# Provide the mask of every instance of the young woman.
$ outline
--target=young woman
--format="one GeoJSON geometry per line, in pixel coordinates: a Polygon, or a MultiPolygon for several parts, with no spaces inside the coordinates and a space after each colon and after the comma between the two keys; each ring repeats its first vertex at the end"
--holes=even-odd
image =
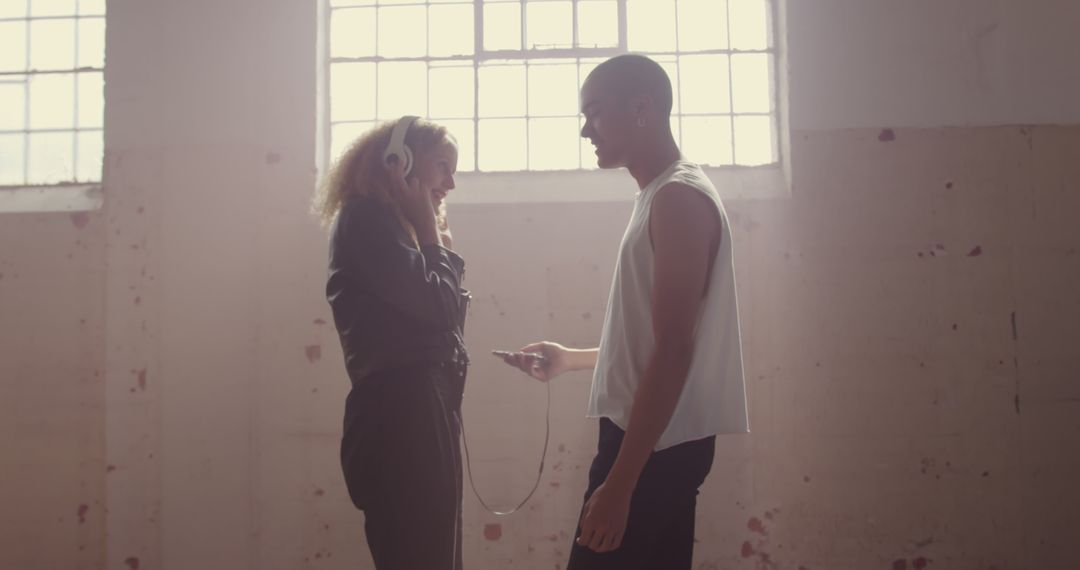
{"type": "Polygon", "coordinates": [[[346,400],[341,460],[348,491],[355,506],[365,512],[365,533],[378,570],[461,570],[461,471],[459,415],[468,358],[462,342],[468,295],[461,285],[465,263],[451,248],[442,201],[453,188],[457,159],[456,143],[443,127],[410,116],[374,129],[357,140],[336,164],[316,196],[314,210],[330,231],[329,275],[326,291],[340,338],[352,388],[346,400]]]}

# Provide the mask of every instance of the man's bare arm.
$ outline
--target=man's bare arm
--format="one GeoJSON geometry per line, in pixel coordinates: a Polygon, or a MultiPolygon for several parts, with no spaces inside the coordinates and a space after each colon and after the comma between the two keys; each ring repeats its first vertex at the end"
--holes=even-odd
{"type": "Polygon", "coordinates": [[[643,468],[671,419],[684,386],[693,354],[694,332],[708,278],[712,256],[720,235],[720,220],[709,199],[696,190],[679,184],[667,185],[655,198],[651,211],[650,226],[654,255],[654,277],[652,311],[655,346],[635,396],[624,438],[617,458],[607,478],[587,505],[579,543],[601,553],[615,549],[620,545],[630,498],[643,468]]]}

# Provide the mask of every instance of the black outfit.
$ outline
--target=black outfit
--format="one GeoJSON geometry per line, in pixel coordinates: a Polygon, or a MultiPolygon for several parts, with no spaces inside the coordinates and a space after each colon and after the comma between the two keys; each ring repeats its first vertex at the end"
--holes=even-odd
{"type": "MultiPolygon", "coordinates": [[[[652,454],[644,467],[632,496],[627,526],[620,548],[610,552],[599,554],[574,542],[567,570],[690,570],[692,566],[696,503],[699,488],[710,471],[715,451],[715,436],[673,446],[652,454]]],[[[600,420],[598,450],[590,468],[588,489],[585,495],[586,502],[606,479],[617,457],[625,432],[606,417],[600,420]]],[[[575,533],[575,538],[581,534],[580,526],[575,533]]]]}
{"type": "Polygon", "coordinates": [[[346,402],[341,450],[342,468],[351,499],[365,514],[365,533],[378,570],[461,570],[461,529],[462,471],[458,422],[468,360],[462,341],[469,294],[461,286],[465,263],[456,253],[435,244],[417,248],[391,207],[368,197],[352,197],[345,203],[332,230],[327,297],[332,309],[352,387],[346,402]]]}

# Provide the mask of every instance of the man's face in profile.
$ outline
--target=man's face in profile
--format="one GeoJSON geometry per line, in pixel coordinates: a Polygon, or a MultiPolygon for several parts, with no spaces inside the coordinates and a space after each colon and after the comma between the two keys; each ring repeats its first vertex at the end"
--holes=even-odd
{"type": "Polygon", "coordinates": [[[626,165],[628,148],[633,134],[633,118],[623,100],[605,88],[602,82],[589,77],[581,89],[581,111],[586,119],[580,135],[588,139],[594,145],[597,158],[597,163],[600,168],[618,168],[626,165]]]}

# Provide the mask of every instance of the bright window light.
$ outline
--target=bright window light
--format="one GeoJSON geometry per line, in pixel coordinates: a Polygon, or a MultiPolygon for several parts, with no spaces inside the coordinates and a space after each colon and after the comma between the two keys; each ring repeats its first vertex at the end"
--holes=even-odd
{"type": "Polygon", "coordinates": [[[105,0],[2,0],[0,4],[0,186],[18,186],[100,182],[102,175],[103,143],[105,27],[105,0]]]}
{"type": "MultiPolygon", "coordinates": [[[[778,162],[774,43],[771,30],[772,0],[326,0],[328,4],[326,27],[328,31],[327,108],[328,161],[336,158],[356,137],[382,122],[408,114],[425,117],[447,126],[460,145],[459,171],[527,171],[595,169],[593,148],[581,139],[577,89],[596,64],[619,53],[642,53],[658,61],[670,77],[674,93],[672,131],[688,158],[712,166],[758,166],[778,162]]],[[[0,100],[18,101],[18,94],[0,91],[0,100]]],[[[59,27],[51,33],[58,38],[64,33],[59,27]]],[[[60,94],[54,104],[62,105],[60,94]]]]}

